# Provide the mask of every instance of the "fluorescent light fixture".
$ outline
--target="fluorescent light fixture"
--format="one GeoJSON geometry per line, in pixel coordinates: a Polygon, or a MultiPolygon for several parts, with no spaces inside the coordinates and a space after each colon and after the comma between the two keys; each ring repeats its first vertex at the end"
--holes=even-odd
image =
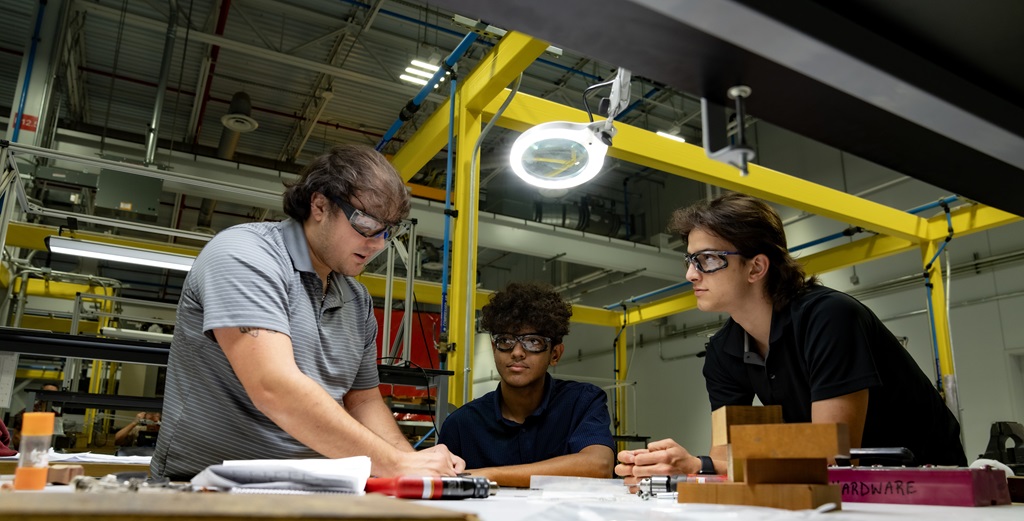
{"type": "Polygon", "coordinates": [[[75,239],[51,235],[44,239],[47,247],[51,252],[147,266],[176,270],[189,271],[195,259],[189,256],[126,246],[75,239]]]}
{"type": "Polygon", "coordinates": [[[686,141],[684,137],[663,131],[658,131],[655,133],[659,136],[685,143],[686,141]]]}
{"type": "Polygon", "coordinates": [[[428,81],[425,79],[404,74],[399,76],[400,79],[419,85],[426,85],[428,81]]]}
{"type": "Polygon", "coordinates": [[[412,67],[406,67],[405,72],[415,76],[421,77],[427,80],[433,77],[433,73],[425,70],[412,67]]]}
{"type": "Polygon", "coordinates": [[[427,70],[432,73],[437,71],[440,66],[414,59],[411,61],[411,65],[418,68],[427,70]]]}
{"type": "MultiPolygon", "coordinates": [[[[399,79],[412,83],[423,86],[427,85],[429,81],[439,69],[441,67],[419,60],[414,59],[410,61],[410,66],[405,68],[406,74],[399,75],[399,79]]],[[[438,83],[443,82],[447,74],[440,77],[438,83]]],[[[438,88],[437,83],[432,88],[438,88]]]]}
{"type": "Polygon", "coordinates": [[[511,147],[510,163],[514,173],[529,184],[542,188],[554,189],[575,187],[592,179],[600,173],[608,147],[598,134],[601,122],[593,123],[576,123],[558,121],[540,124],[529,129],[519,136],[511,147]]]}

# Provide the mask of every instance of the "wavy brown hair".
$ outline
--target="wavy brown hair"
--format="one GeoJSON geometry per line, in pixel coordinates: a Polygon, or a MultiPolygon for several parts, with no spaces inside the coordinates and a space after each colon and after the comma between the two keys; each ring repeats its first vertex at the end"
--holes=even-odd
{"type": "Polygon", "coordinates": [[[316,193],[350,202],[358,198],[365,213],[394,224],[407,217],[411,206],[409,194],[401,177],[384,156],[372,148],[359,145],[340,145],[332,148],[329,152],[314,159],[303,169],[298,180],[288,184],[284,196],[283,205],[286,214],[300,222],[304,222],[311,214],[311,198],[316,193]]]}
{"type": "Polygon", "coordinates": [[[769,263],[765,289],[775,309],[780,309],[811,286],[819,283],[816,277],[807,277],[802,265],[790,256],[781,218],[773,208],[762,200],[741,193],[728,193],[711,200],[704,200],[687,207],[676,210],[671,216],[668,228],[670,232],[679,234],[686,242],[691,231],[698,229],[732,243],[742,256],[749,258],[762,253],[768,257],[769,263]]]}
{"type": "Polygon", "coordinates": [[[558,345],[569,332],[570,318],[572,314],[572,304],[563,298],[549,285],[531,282],[521,283],[509,283],[505,289],[492,294],[489,303],[482,308],[481,321],[482,328],[493,334],[512,334],[531,329],[540,335],[552,338],[552,345],[558,345]]]}

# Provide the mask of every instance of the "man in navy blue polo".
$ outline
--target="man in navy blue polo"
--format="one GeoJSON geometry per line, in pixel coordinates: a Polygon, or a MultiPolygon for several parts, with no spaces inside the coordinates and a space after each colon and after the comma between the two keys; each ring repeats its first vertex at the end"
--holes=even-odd
{"type": "Polygon", "coordinates": [[[530,283],[512,283],[505,290],[495,293],[482,310],[481,327],[490,332],[495,364],[501,380],[496,390],[470,402],[452,413],[443,424],[439,441],[465,460],[467,472],[475,476],[485,477],[503,486],[528,487],[531,475],[556,475],[606,478],[611,476],[614,454],[606,394],[593,384],[553,379],[546,369],[557,364],[564,351],[563,337],[568,334],[572,306],[549,286],[530,283]]]}

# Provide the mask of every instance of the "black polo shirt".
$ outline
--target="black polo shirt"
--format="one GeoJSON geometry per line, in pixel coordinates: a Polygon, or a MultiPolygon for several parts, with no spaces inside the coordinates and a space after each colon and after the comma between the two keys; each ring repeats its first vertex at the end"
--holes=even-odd
{"type": "Polygon", "coordinates": [[[929,380],[908,352],[870,309],[849,295],[821,286],[815,286],[784,308],[773,313],[767,358],[762,360],[750,340],[750,351],[745,351],[746,332],[731,319],[710,339],[703,371],[713,411],[724,405],[751,405],[755,394],[764,405],[782,405],[784,422],[811,422],[811,403],[869,389],[869,400],[862,447],[906,447],[912,451],[918,464],[958,465],[966,466],[967,462],[959,437],[959,424],[929,380]]]}

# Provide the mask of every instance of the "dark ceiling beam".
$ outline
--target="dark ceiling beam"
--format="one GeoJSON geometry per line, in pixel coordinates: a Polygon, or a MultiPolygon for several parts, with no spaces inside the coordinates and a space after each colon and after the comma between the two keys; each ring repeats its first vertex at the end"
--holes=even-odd
{"type": "Polygon", "coordinates": [[[1024,216],[1024,125],[1023,93],[1012,102],[994,95],[969,80],[907,51],[881,36],[807,0],[781,2],[654,0],[521,0],[514,2],[481,2],[474,0],[431,0],[434,4],[512,30],[520,31],[664,83],[680,90],[725,104],[727,88],[741,83],[754,88],[746,106],[750,115],[963,196],[1024,216]],[[859,73],[870,72],[870,77],[843,77],[848,68],[829,68],[830,58],[857,65],[859,73]],[[825,49],[831,54],[802,56],[825,49]],[[569,22],[581,29],[565,30],[569,22]]]}

